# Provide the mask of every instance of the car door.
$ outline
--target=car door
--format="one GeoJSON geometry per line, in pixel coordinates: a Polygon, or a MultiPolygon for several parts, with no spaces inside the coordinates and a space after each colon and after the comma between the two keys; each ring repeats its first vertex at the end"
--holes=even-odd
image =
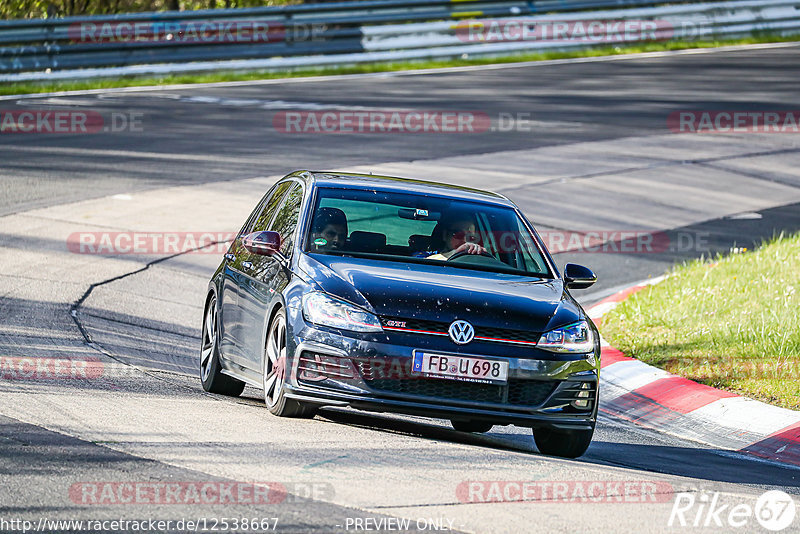
{"type": "Polygon", "coordinates": [[[244,349],[242,339],[244,314],[241,307],[240,290],[241,286],[247,284],[247,274],[250,269],[249,262],[252,256],[244,247],[242,243],[242,237],[258,228],[266,229],[280,206],[283,199],[293,182],[289,181],[276,185],[264,198],[250,216],[232,244],[225,256],[225,265],[223,272],[222,294],[220,298],[221,306],[221,350],[225,358],[245,366],[244,349]]]}
{"type": "MultiPolygon", "coordinates": [[[[250,270],[246,271],[247,275],[240,286],[240,306],[243,316],[243,337],[244,354],[247,359],[247,366],[260,372],[261,368],[265,337],[264,329],[267,310],[275,295],[281,292],[289,282],[289,274],[277,258],[250,253],[247,261],[251,266],[250,270]]],[[[262,228],[278,232],[282,239],[281,253],[288,259],[292,255],[297,224],[303,198],[304,190],[300,183],[295,183],[286,195],[268,228],[262,228]]],[[[253,229],[258,232],[263,229],[253,229]]]]}

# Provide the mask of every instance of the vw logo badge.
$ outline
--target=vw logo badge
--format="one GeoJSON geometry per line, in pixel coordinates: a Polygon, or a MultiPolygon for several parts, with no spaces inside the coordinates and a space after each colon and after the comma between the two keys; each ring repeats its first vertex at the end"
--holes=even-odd
{"type": "Polygon", "coordinates": [[[474,328],[469,322],[462,320],[455,320],[450,326],[448,330],[449,335],[453,342],[461,345],[466,344],[472,341],[474,337],[474,328]]]}

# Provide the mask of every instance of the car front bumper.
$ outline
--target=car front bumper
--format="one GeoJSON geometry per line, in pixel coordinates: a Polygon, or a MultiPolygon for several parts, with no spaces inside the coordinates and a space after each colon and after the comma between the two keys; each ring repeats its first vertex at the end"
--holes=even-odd
{"type": "Polygon", "coordinates": [[[488,356],[482,354],[477,346],[468,353],[434,350],[438,353],[509,361],[508,383],[504,385],[475,384],[439,378],[426,378],[410,373],[413,352],[421,347],[413,343],[383,342],[372,338],[316,327],[305,322],[301,313],[289,313],[293,340],[287,348],[292,352],[285,393],[290,398],[305,402],[335,406],[346,406],[374,412],[390,412],[436,418],[485,421],[500,425],[512,424],[525,427],[571,430],[590,430],[596,423],[599,379],[599,346],[593,354],[594,359],[583,357],[570,360],[488,356]],[[380,369],[382,374],[376,381],[373,370],[366,362],[380,369]]]}

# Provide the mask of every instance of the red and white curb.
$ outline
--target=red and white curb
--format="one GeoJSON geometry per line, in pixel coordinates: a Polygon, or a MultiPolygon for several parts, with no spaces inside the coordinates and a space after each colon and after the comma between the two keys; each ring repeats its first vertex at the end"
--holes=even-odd
{"type": "MultiPolygon", "coordinates": [[[[800,466],[800,412],[777,407],[685,379],[626,356],[601,338],[601,388],[600,411],[642,426],[723,449],[744,452],[763,458],[789,463],[800,466]]],[[[663,276],[627,288],[588,308],[587,313],[598,324],[603,316],[632,294],[661,281],[663,276]]]]}

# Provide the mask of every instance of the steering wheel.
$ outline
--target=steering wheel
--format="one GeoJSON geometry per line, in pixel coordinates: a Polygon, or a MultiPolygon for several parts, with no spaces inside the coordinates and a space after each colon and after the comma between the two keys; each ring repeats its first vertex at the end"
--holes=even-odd
{"type": "Polygon", "coordinates": [[[485,256],[494,259],[496,259],[492,254],[485,250],[477,254],[471,254],[466,251],[460,251],[449,257],[447,261],[452,261],[459,258],[466,256],[485,256]]]}

